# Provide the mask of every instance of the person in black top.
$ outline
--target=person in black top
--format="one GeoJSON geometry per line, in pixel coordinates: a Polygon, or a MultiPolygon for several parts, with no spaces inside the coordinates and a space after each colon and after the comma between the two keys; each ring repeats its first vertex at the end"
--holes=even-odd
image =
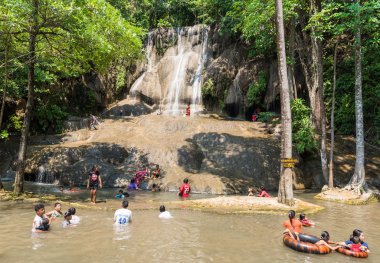
{"type": "Polygon", "coordinates": [[[91,170],[89,174],[89,180],[88,178],[87,188],[91,189],[90,190],[90,194],[91,202],[95,204],[96,202],[96,193],[98,188],[102,188],[102,181],[100,175],[99,170],[97,165],[94,165],[91,170]]]}

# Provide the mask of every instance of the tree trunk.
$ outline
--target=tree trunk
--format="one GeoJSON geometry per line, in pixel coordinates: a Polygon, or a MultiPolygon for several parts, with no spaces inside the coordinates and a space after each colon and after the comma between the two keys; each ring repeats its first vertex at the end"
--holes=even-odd
{"type": "Polygon", "coordinates": [[[4,74],[4,87],[2,100],[2,104],[0,112],[0,130],[2,129],[3,119],[5,106],[5,102],[7,90],[8,82],[8,64],[9,50],[9,46],[10,36],[8,33],[6,40],[5,49],[4,74]]]}
{"type": "Polygon", "coordinates": [[[297,88],[295,78],[295,50],[295,35],[296,33],[295,28],[296,26],[295,17],[292,17],[291,20],[289,34],[289,56],[292,61],[291,65],[289,65],[288,70],[288,77],[290,89],[290,93],[291,99],[297,99],[298,95],[297,92],[297,88]]]}
{"type": "MultiPolygon", "coordinates": [[[[362,187],[366,192],[367,188],[365,177],[365,163],[364,142],[363,119],[362,85],[361,58],[361,31],[360,26],[358,21],[358,26],[357,31],[355,34],[355,105],[356,127],[356,156],[355,169],[354,173],[349,182],[348,187],[355,190],[359,195],[362,187]]],[[[357,18],[360,22],[360,17],[358,13],[357,18]]],[[[361,1],[357,0],[358,4],[361,1]]]]}
{"type": "Polygon", "coordinates": [[[335,127],[334,123],[335,105],[335,100],[336,80],[336,70],[337,56],[338,42],[335,46],[334,52],[333,67],[333,86],[331,108],[331,124],[330,122],[331,130],[331,142],[329,170],[329,183],[328,185],[330,189],[333,189],[334,185],[333,179],[334,179],[333,173],[334,163],[334,150],[335,130],[334,132],[335,127]]]}
{"type": "Polygon", "coordinates": [[[36,40],[38,32],[38,17],[37,19],[38,11],[38,0],[33,0],[33,20],[29,30],[29,44],[28,67],[28,92],[27,101],[22,130],[18,155],[14,188],[14,193],[17,195],[21,194],[24,190],[24,178],[25,162],[27,147],[27,141],[29,132],[32,110],[33,106],[35,77],[34,74],[35,70],[36,40]]]}
{"type": "MultiPolygon", "coordinates": [[[[279,75],[279,81],[281,88],[280,96],[281,98],[282,132],[282,158],[288,159],[292,158],[292,138],[291,121],[290,98],[290,93],[288,83],[285,46],[282,0],[276,0],[276,14],[277,36],[278,71],[279,75]]],[[[286,167],[281,164],[279,189],[278,194],[278,202],[290,205],[294,205],[293,193],[292,174],[293,173],[292,168],[286,167]]]]}
{"type": "MultiPolygon", "coordinates": [[[[320,146],[321,162],[323,178],[327,184],[328,180],[328,165],[326,143],[326,118],[324,102],[323,70],[322,46],[321,41],[317,39],[314,35],[315,28],[313,26],[311,29],[311,46],[312,62],[311,66],[312,86],[312,96],[314,100],[310,102],[314,105],[314,121],[317,131],[321,132],[321,142],[320,146]]],[[[319,0],[310,0],[310,8],[311,16],[319,12],[321,8],[319,0]]]]}

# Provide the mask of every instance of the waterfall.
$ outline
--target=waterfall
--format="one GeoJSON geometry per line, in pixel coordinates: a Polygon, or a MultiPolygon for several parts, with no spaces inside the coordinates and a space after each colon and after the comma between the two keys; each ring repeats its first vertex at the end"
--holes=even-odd
{"type": "Polygon", "coordinates": [[[176,61],[175,65],[177,65],[175,72],[174,78],[171,82],[169,87],[167,99],[168,101],[168,109],[166,112],[173,115],[177,115],[180,113],[179,108],[179,97],[183,81],[186,68],[186,61],[185,50],[187,41],[183,41],[182,33],[182,29],[177,29],[178,42],[177,43],[177,55],[175,61],[176,61]]]}
{"type": "Polygon", "coordinates": [[[46,170],[44,166],[39,166],[37,170],[37,174],[36,181],[38,183],[45,183],[50,184],[54,183],[55,179],[53,175],[52,175],[46,170]]]}
{"type": "Polygon", "coordinates": [[[153,66],[153,60],[152,56],[153,52],[153,32],[149,32],[148,35],[148,41],[146,51],[147,64],[147,68],[143,73],[133,84],[130,89],[130,93],[133,98],[136,98],[136,94],[140,87],[146,75],[146,73],[151,71],[153,66]]]}
{"type": "Polygon", "coordinates": [[[145,67],[146,69],[140,77],[133,84],[130,90],[130,95],[140,92],[154,101],[159,102],[159,106],[163,113],[174,115],[179,115],[183,113],[187,104],[191,103],[191,113],[202,111],[201,87],[202,81],[202,75],[207,59],[207,45],[209,28],[202,25],[197,25],[192,27],[155,29],[149,32],[146,49],[147,63],[145,67]]]}
{"type": "Polygon", "coordinates": [[[202,85],[201,79],[204,66],[207,60],[207,48],[208,34],[208,30],[206,29],[201,30],[202,36],[202,52],[198,62],[198,67],[194,77],[192,88],[192,99],[191,112],[193,113],[198,112],[202,110],[202,104],[201,83],[202,85]]]}

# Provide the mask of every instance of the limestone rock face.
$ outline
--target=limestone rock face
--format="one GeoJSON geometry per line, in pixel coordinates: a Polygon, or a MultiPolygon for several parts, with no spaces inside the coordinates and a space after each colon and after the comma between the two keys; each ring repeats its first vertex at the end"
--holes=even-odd
{"type": "Polygon", "coordinates": [[[100,173],[104,187],[115,187],[128,183],[138,169],[143,165],[149,165],[145,156],[135,148],[131,148],[125,149],[115,144],[109,144],[101,143],[94,145],[84,145],[77,147],[47,147],[39,151],[31,151],[27,161],[28,165],[25,172],[36,177],[28,179],[46,183],[54,183],[68,186],[70,181],[76,185],[85,186],[92,166],[98,165],[100,169],[100,173]]]}

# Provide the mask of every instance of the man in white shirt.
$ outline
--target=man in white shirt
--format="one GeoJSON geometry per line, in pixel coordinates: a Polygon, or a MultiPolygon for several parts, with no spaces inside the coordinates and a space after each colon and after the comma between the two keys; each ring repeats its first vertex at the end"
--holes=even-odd
{"type": "Polygon", "coordinates": [[[129,204],[130,203],[126,200],[125,199],[122,203],[122,208],[115,211],[114,218],[114,223],[122,225],[127,224],[132,222],[132,212],[128,209],[127,208],[129,204]]]}
{"type": "Polygon", "coordinates": [[[170,212],[164,210],[166,210],[164,205],[161,205],[160,207],[160,211],[159,218],[162,219],[168,219],[172,218],[172,214],[171,216],[170,212]]]}
{"type": "Polygon", "coordinates": [[[46,218],[45,213],[45,208],[43,204],[37,204],[36,206],[35,204],[35,209],[36,215],[33,221],[32,230],[32,232],[40,232],[47,231],[49,228],[50,221],[46,218]]]}

